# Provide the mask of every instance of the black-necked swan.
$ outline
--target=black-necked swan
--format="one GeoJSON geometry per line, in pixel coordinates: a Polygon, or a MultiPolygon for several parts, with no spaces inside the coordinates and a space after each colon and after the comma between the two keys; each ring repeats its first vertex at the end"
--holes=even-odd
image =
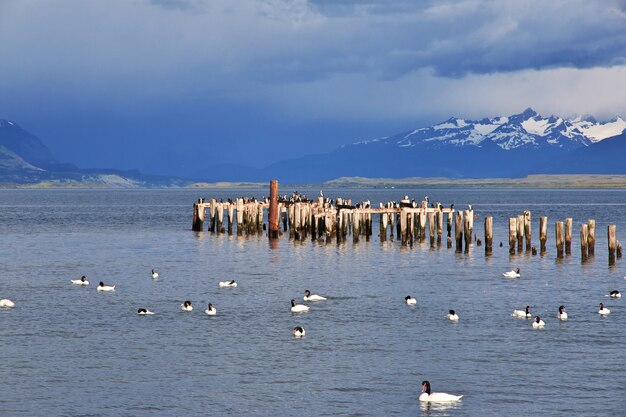
{"type": "Polygon", "coordinates": [[[311,294],[311,293],[308,289],[304,291],[304,295],[303,300],[306,301],[323,301],[328,299],[324,297],[316,294],[311,294]]]}
{"type": "Polygon", "coordinates": [[[447,402],[460,400],[464,395],[455,395],[446,393],[438,392],[431,392],[431,389],[429,381],[422,381],[422,392],[419,398],[420,401],[429,402],[447,402]]]}
{"type": "Polygon", "coordinates": [[[84,286],[89,285],[89,281],[85,278],[87,277],[83,275],[80,279],[72,280],[71,281],[72,284],[76,285],[80,285],[84,286]]]}
{"type": "Polygon", "coordinates": [[[207,309],[205,311],[206,314],[209,315],[216,315],[217,311],[213,306],[211,303],[209,303],[207,309]]]}
{"type": "Polygon", "coordinates": [[[566,311],[565,313],[565,307],[561,305],[559,308],[558,318],[561,320],[566,320],[568,319],[568,315],[566,311]]]}
{"type": "Polygon", "coordinates": [[[300,304],[296,304],[295,299],[292,299],[291,302],[291,312],[297,312],[295,313],[304,312],[308,312],[310,308],[307,306],[300,304]]]}
{"type": "Polygon", "coordinates": [[[611,297],[616,298],[621,298],[621,294],[620,291],[616,290],[614,290],[609,293],[610,298],[611,297]]]}
{"type": "Polygon", "coordinates": [[[14,302],[8,299],[0,299],[0,307],[3,308],[11,308],[15,306],[14,302]]]}
{"type": "Polygon", "coordinates": [[[145,308],[139,308],[137,312],[138,315],[152,315],[155,314],[151,311],[145,308]]]}
{"type": "Polygon", "coordinates": [[[459,317],[456,313],[455,310],[449,310],[449,312],[447,316],[449,320],[456,321],[460,320],[459,319],[459,317]]]}
{"type": "Polygon", "coordinates": [[[509,278],[519,278],[520,276],[520,268],[516,268],[516,270],[508,271],[503,273],[503,276],[509,278]]]}
{"type": "Polygon", "coordinates": [[[531,318],[532,316],[530,312],[530,307],[528,306],[527,305],[525,311],[521,310],[513,310],[512,316],[516,317],[517,318],[531,318]]]}
{"type": "Polygon", "coordinates": [[[181,306],[181,310],[189,312],[193,310],[192,302],[188,300],[187,300],[182,303],[181,306]]]}
{"type": "Polygon", "coordinates": [[[409,295],[408,294],[405,298],[405,303],[409,305],[413,305],[417,303],[416,299],[409,295]]]}
{"type": "Polygon", "coordinates": [[[115,285],[111,286],[105,285],[101,280],[97,288],[97,291],[114,291],[115,289],[115,285]]]}
{"type": "Polygon", "coordinates": [[[541,320],[539,316],[536,316],[533,321],[532,326],[534,328],[540,328],[545,326],[545,324],[543,320],[541,320]]]}
{"type": "Polygon", "coordinates": [[[296,326],[292,331],[292,332],[295,337],[304,337],[306,332],[305,332],[304,328],[300,326],[296,326]]]}
{"type": "Polygon", "coordinates": [[[607,315],[611,312],[610,311],[608,308],[604,307],[603,303],[600,303],[600,308],[598,312],[601,315],[607,315]]]}
{"type": "Polygon", "coordinates": [[[238,284],[237,283],[235,280],[230,280],[232,281],[227,281],[219,282],[219,287],[237,287],[238,284]]]}
{"type": "Polygon", "coordinates": [[[151,272],[152,279],[156,279],[160,276],[159,275],[153,268],[151,272]]]}

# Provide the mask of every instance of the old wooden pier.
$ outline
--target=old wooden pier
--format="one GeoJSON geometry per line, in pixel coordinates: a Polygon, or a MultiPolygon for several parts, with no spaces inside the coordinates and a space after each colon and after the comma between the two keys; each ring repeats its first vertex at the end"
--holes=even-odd
{"type": "MultiPolygon", "coordinates": [[[[208,221],[207,231],[218,234],[223,233],[242,235],[262,234],[266,229],[269,238],[274,239],[286,233],[290,238],[301,241],[309,237],[313,240],[329,242],[345,242],[350,235],[355,244],[362,238],[368,241],[373,233],[373,225],[376,219],[379,225],[377,233],[380,241],[393,240],[395,235],[403,246],[412,246],[415,241],[424,242],[428,236],[431,247],[442,245],[445,222],[446,228],[446,246],[450,249],[454,245],[456,252],[467,252],[474,239],[478,247],[483,242],[474,235],[473,226],[475,215],[470,204],[467,210],[456,211],[453,204],[447,207],[439,203],[431,203],[427,199],[417,202],[405,196],[398,202],[379,203],[379,207],[372,207],[369,201],[354,204],[350,199],[339,198],[331,200],[321,195],[312,201],[296,192],[289,196],[278,197],[278,182],[270,181],[270,197],[262,200],[243,197],[225,201],[199,199],[193,206],[193,231],[202,231],[208,221]]],[[[527,252],[535,256],[538,252],[532,243],[531,228],[531,211],[525,212],[509,219],[509,255],[527,252]]],[[[571,255],[573,218],[555,222],[556,259],[571,255]]],[[[594,257],[596,221],[592,219],[581,225],[580,235],[581,257],[582,263],[594,257]]],[[[616,258],[621,258],[621,245],[616,238],[616,225],[609,225],[607,233],[609,265],[614,265],[616,258]]],[[[484,221],[484,236],[485,256],[493,254],[493,216],[485,216],[484,221]]],[[[540,216],[539,227],[540,256],[547,254],[548,217],[540,216]]]]}

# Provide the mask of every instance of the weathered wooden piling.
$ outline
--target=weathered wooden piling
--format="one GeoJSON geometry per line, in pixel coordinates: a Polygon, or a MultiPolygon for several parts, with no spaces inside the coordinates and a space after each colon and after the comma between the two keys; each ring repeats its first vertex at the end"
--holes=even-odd
{"type": "Polygon", "coordinates": [[[237,231],[237,235],[239,236],[243,234],[244,228],[244,203],[242,198],[237,198],[236,201],[236,205],[237,231]]]}
{"type": "Polygon", "coordinates": [[[524,215],[523,214],[517,216],[517,252],[520,253],[523,251],[524,235],[524,215]]]}
{"type": "Polygon", "coordinates": [[[468,209],[465,213],[464,226],[464,233],[465,247],[464,251],[467,253],[469,250],[470,245],[472,241],[473,219],[472,211],[468,209]]]}
{"type": "Polygon", "coordinates": [[[573,222],[572,218],[566,218],[565,223],[565,254],[567,255],[571,255],[571,250],[572,232],[573,222]]]}
{"type": "Polygon", "coordinates": [[[229,235],[232,235],[233,231],[233,226],[234,210],[234,206],[233,204],[229,204],[227,208],[227,231],[229,235]]]}
{"type": "Polygon", "coordinates": [[[587,240],[588,248],[588,255],[589,257],[593,257],[595,253],[595,229],[596,223],[594,219],[590,219],[589,221],[588,219],[588,242],[587,240]]]}
{"type": "Polygon", "coordinates": [[[542,256],[546,254],[547,231],[547,229],[548,220],[547,216],[541,216],[540,219],[540,255],[542,256]]]}
{"type": "Polygon", "coordinates": [[[528,209],[524,213],[524,226],[525,240],[526,244],[525,248],[526,252],[531,251],[532,247],[531,230],[531,213],[528,209]]]}
{"type": "Polygon", "coordinates": [[[451,248],[452,246],[452,240],[451,235],[453,219],[453,212],[448,212],[447,215],[447,248],[451,248]]]}
{"type": "Polygon", "coordinates": [[[216,215],[217,219],[216,230],[217,233],[224,233],[225,231],[223,227],[224,206],[222,202],[216,204],[216,215]]]}
{"type": "Polygon", "coordinates": [[[435,213],[436,215],[437,231],[437,246],[441,245],[442,236],[443,232],[443,213],[439,204],[439,210],[435,213]]]}
{"type": "Polygon", "coordinates": [[[210,217],[209,218],[210,222],[209,223],[209,231],[213,233],[215,232],[216,222],[216,205],[217,203],[215,199],[211,199],[210,204],[209,213],[210,217]]]}
{"type": "Polygon", "coordinates": [[[608,255],[609,261],[608,259],[609,266],[615,265],[616,251],[617,246],[616,231],[616,225],[609,225],[607,233],[608,237],[608,255]]]}
{"type": "Polygon", "coordinates": [[[587,261],[588,257],[588,224],[582,224],[581,227],[580,237],[581,253],[581,262],[583,262],[587,261]]]}
{"type": "Polygon", "coordinates": [[[464,224],[463,219],[463,215],[461,211],[458,211],[455,220],[455,239],[456,247],[455,251],[458,253],[461,253],[463,249],[463,228],[464,224]]]}
{"type": "Polygon", "coordinates": [[[202,199],[198,199],[197,203],[194,203],[193,208],[193,214],[192,231],[202,231],[203,229],[204,220],[205,212],[204,207],[202,204],[202,199]]]}
{"type": "Polygon", "coordinates": [[[488,256],[492,255],[493,230],[493,216],[486,216],[484,222],[484,229],[485,251],[485,255],[488,256]]]}
{"type": "Polygon", "coordinates": [[[435,213],[433,212],[428,212],[429,233],[430,241],[430,246],[433,247],[435,246],[435,213]]]}
{"type": "Polygon", "coordinates": [[[557,221],[555,224],[555,234],[557,254],[557,258],[563,258],[564,248],[564,223],[561,221],[557,221]]]}
{"type": "Polygon", "coordinates": [[[511,255],[515,255],[515,251],[517,232],[517,218],[510,218],[509,221],[509,254],[511,255]]]}

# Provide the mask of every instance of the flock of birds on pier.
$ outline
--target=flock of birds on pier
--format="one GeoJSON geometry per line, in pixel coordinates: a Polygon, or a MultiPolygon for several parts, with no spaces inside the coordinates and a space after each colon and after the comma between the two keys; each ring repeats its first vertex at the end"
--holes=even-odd
{"type": "MultiPolygon", "coordinates": [[[[419,400],[423,402],[450,402],[459,400],[464,396],[431,391],[430,381],[422,381],[422,390],[419,400]]],[[[524,310],[513,310],[511,315],[518,319],[532,319],[532,329],[543,329],[546,323],[538,316],[533,317],[530,310],[530,306],[527,305],[524,310]]],[[[303,302],[316,302],[328,300],[324,296],[313,294],[308,289],[304,291],[303,302]]],[[[310,311],[310,306],[303,304],[298,304],[295,299],[291,299],[291,313],[305,313],[310,311]]],[[[116,290],[116,285],[105,285],[101,280],[95,290],[102,292],[112,292],[116,290]]],[[[303,326],[297,326],[292,329],[292,333],[295,338],[302,338],[307,334],[303,326]]],[[[87,278],[84,274],[81,278],[70,280],[71,284],[79,286],[86,286],[90,284],[87,278]]],[[[193,303],[189,299],[180,304],[180,309],[185,312],[193,312],[193,303]]],[[[236,288],[238,284],[234,279],[229,281],[222,281],[217,284],[221,288],[236,288]]],[[[562,321],[568,320],[568,315],[563,304],[558,309],[557,318],[562,321]]],[[[509,278],[521,278],[520,269],[516,268],[515,270],[504,272],[503,276],[509,278]]],[[[0,299],[0,308],[14,308],[16,303],[8,299],[0,299]]],[[[210,316],[217,316],[217,309],[209,302],[204,313],[210,316]]],[[[455,322],[459,322],[459,315],[452,308],[447,315],[448,320],[455,322]]],[[[140,307],[136,313],[141,316],[156,314],[145,307],[140,307]]],[[[408,305],[417,305],[417,299],[408,294],[404,299],[404,303],[408,305]]],[[[602,316],[608,315],[611,311],[600,302],[598,313],[602,316]]],[[[612,290],[605,296],[613,298],[622,298],[619,290],[612,290]]],[[[159,273],[152,269],[151,274],[152,280],[159,279],[159,273]]]]}

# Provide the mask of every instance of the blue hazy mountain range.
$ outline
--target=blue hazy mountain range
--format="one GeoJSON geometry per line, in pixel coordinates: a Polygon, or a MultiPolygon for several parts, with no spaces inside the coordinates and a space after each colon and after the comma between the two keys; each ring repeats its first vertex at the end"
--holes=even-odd
{"type": "MultiPolygon", "coordinates": [[[[452,118],[431,126],[414,129],[387,137],[361,141],[346,145],[324,154],[312,154],[293,159],[276,162],[261,169],[231,165],[208,165],[188,180],[205,181],[265,181],[275,177],[286,183],[317,183],[342,177],[358,176],[376,178],[435,177],[464,178],[497,177],[521,177],[531,174],[626,174],[626,165],[623,161],[626,151],[626,121],[618,117],[606,122],[599,122],[591,116],[583,116],[567,119],[556,116],[545,117],[529,108],[519,114],[474,120],[452,118]]],[[[0,119],[0,179],[4,182],[29,182],[53,179],[93,180],[104,175],[117,176],[141,183],[154,181],[164,183],[180,180],[143,175],[137,171],[97,170],[82,169],[73,164],[61,163],[56,160],[41,140],[25,131],[14,122],[0,119]]]]}

